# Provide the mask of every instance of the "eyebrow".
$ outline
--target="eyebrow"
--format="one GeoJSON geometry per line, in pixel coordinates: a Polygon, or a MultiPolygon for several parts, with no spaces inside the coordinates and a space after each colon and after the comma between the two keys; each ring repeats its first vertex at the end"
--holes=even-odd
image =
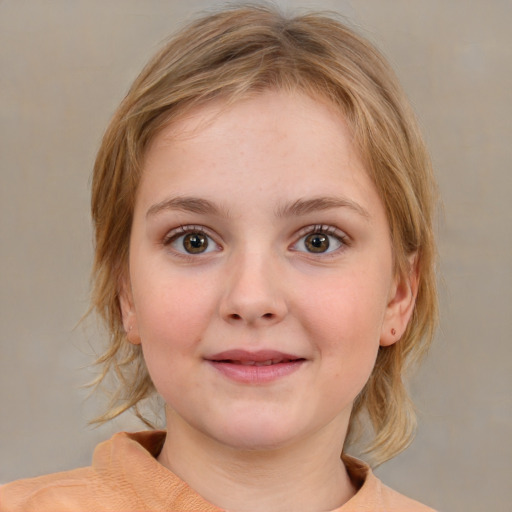
{"type": "Polygon", "coordinates": [[[359,204],[346,198],[334,197],[317,197],[319,198],[305,199],[300,199],[288,205],[285,205],[276,211],[277,217],[300,216],[319,211],[337,208],[349,208],[369,221],[371,217],[368,211],[359,204]]]}
{"type": "MultiPolygon", "coordinates": [[[[163,211],[170,210],[177,210],[194,213],[205,214],[220,215],[222,212],[220,208],[210,201],[203,198],[199,198],[186,196],[176,196],[157,203],[153,205],[147,210],[146,217],[153,216],[163,211]]],[[[228,216],[226,211],[224,216],[228,216]]]]}
{"type": "MultiPolygon", "coordinates": [[[[319,211],[337,208],[348,208],[367,219],[371,217],[368,211],[356,202],[345,198],[335,197],[319,197],[308,199],[299,199],[292,203],[279,207],[276,211],[276,216],[281,217],[300,216],[319,211]]],[[[229,216],[227,210],[220,208],[215,204],[207,199],[187,196],[177,196],[162,201],[151,206],[146,213],[146,217],[153,216],[163,211],[170,210],[178,210],[192,213],[229,216]]]]}

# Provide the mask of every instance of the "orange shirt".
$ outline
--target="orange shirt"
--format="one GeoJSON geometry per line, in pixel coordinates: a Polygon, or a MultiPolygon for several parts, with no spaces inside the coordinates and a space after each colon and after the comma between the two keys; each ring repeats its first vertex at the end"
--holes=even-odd
{"type": "MultiPolygon", "coordinates": [[[[109,440],[98,445],[94,452],[92,466],[34,478],[16,481],[0,487],[0,512],[35,511],[39,512],[160,511],[171,511],[220,512],[219,508],[207,502],[185,483],[155,459],[164,443],[166,433],[162,431],[148,431],[136,433],[118,433],[109,440]]],[[[332,512],[433,512],[431,509],[392,490],[381,483],[373,474],[367,465],[356,459],[344,456],[344,460],[353,482],[360,485],[359,491],[346,504],[332,512]]]]}

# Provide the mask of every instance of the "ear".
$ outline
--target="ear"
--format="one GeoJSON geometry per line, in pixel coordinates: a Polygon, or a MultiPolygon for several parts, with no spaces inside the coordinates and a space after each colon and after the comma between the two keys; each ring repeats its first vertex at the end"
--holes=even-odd
{"type": "Polygon", "coordinates": [[[132,289],[131,288],[131,284],[128,277],[124,276],[120,281],[119,292],[119,302],[122,315],[123,325],[128,341],[133,344],[137,345],[141,343],[137,321],[137,317],[134,306],[132,289]]]}
{"type": "Polygon", "coordinates": [[[397,275],[391,288],[389,299],[384,320],[382,327],[380,342],[380,346],[389,346],[395,343],[402,337],[413,314],[418,288],[418,278],[417,253],[409,257],[409,273],[404,275],[397,275]]]}

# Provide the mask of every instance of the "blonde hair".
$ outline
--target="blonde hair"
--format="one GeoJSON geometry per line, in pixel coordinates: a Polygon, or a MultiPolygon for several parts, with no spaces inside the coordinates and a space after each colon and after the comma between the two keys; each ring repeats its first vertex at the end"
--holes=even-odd
{"type": "Polygon", "coordinates": [[[436,194],[431,165],[413,114],[393,72],[381,54],[367,41],[333,18],[313,13],[289,18],[269,6],[242,6],[207,15],[188,25],[166,44],[141,72],[110,122],[96,159],[92,187],[92,214],[95,232],[92,305],[104,320],[110,333],[110,346],[97,362],[103,368],[96,385],[113,373],[117,380],[108,411],[95,421],[104,422],[133,407],[137,415],[146,422],[137,407],[141,400],[153,394],[154,389],[139,346],[129,344],[124,331],[118,296],[120,283],[128,267],[128,251],[135,195],[141,174],[141,162],[148,144],[160,129],[190,109],[221,97],[230,102],[264,90],[299,90],[315,98],[326,100],[339,109],[351,128],[355,143],[384,204],[389,222],[396,274],[404,275],[410,272],[409,256],[416,254],[419,285],[414,313],[405,333],[396,344],[380,348],[373,373],[354,403],[348,438],[352,440],[360,428],[355,426],[362,414],[368,414],[375,435],[367,450],[378,464],[392,457],[410,444],[415,428],[414,410],[403,381],[404,372],[410,363],[419,360],[429,347],[437,320],[437,301],[435,267],[436,252],[432,226],[436,194]]]}

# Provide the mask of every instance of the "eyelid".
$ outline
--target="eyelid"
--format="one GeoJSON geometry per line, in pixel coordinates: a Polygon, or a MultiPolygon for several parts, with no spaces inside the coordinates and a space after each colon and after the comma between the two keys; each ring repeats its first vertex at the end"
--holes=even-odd
{"type": "Polygon", "coordinates": [[[172,229],[166,233],[162,240],[162,245],[165,247],[169,247],[178,239],[190,233],[196,233],[206,236],[216,247],[216,249],[206,251],[206,252],[194,254],[180,251],[172,247],[173,253],[181,257],[192,258],[197,258],[197,257],[219,251],[221,249],[221,245],[217,241],[218,237],[212,234],[210,230],[204,226],[198,225],[181,225],[176,228],[172,229]]]}
{"type": "Polygon", "coordinates": [[[297,236],[299,237],[307,235],[313,233],[319,232],[331,235],[336,236],[341,239],[342,239],[348,236],[345,232],[336,227],[332,225],[326,224],[315,224],[313,225],[305,226],[298,231],[297,236]]]}
{"type": "Polygon", "coordinates": [[[350,246],[350,238],[345,232],[334,226],[326,224],[316,224],[314,225],[306,226],[298,231],[296,235],[296,240],[291,247],[294,251],[313,255],[315,257],[322,257],[331,256],[335,253],[342,251],[347,247],[350,246]],[[341,246],[331,251],[315,253],[294,249],[304,237],[316,233],[322,233],[335,238],[340,242],[341,246]]]}
{"type": "Polygon", "coordinates": [[[168,231],[164,236],[162,241],[163,245],[167,245],[174,240],[179,237],[185,235],[189,233],[199,233],[204,235],[209,236],[209,234],[203,226],[197,225],[181,225],[168,231]]]}

